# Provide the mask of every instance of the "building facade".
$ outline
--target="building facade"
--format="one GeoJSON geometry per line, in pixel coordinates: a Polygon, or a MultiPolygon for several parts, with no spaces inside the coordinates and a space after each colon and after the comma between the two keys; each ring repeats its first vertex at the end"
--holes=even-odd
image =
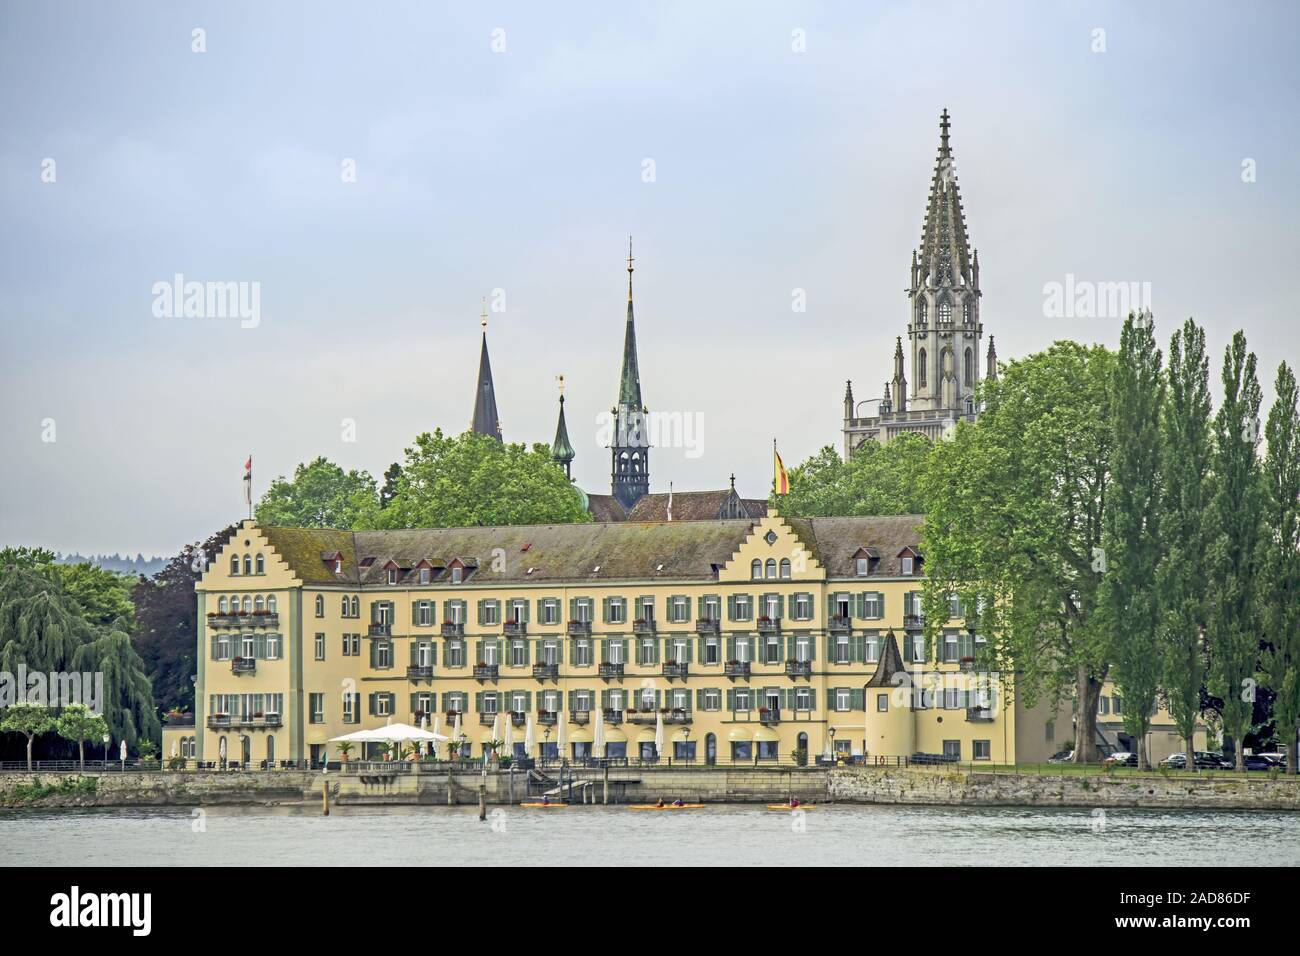
{"type": "Polygon", "coordinates": [[[986,354],[981,355],[983,331],[978,250],[971,250],[950,141],[950,119],[946,109],[940,119],[940,143],[931,182],[920,247],[913,251],[908,288],[907,346],[897,337],[892,379],[884,384],[881,397],[855,401],[851,381],[846,384],[843,417],[844,452],[846,457],[867,441],[884,442],[899,434],[917,432],[939,440],[960,420],[974,420],[978,412],[974,394],[983,374],[996,378],[996,350],[991,336],[986,354]],[[877,404],[874,416],[859,413],[873,402],[877,404]]]}
{"type": "Polygon", "coordinates": [[[513,727],[516,753],[532,723],[535,750],[577,759],[592,755],[594,714],[601,712],[609,756],[747,763],[812,758],[828,750],[875,759],[925,753],[993,763],[1040,761],[1071,740],[1070,714],[1021,706],[1007,681],[979,668],[979,637],[963,629],[959,607],[932,642],[925,638],[919,595],[924,579],[915,516],[793,519],[770,513],[764,518],[370,532],[240,526],[196,586],[199,614],[195,728],[168,728],[164,749],[203,762],[231,761],[254,767],[339,757],[331,738],[391,721],[436,723],[445,735],[460,721],[465,755],[480,757],[501,714],[513,727]],[[656,722],[663,717],[666,753],[654,752],[656,722]]]}

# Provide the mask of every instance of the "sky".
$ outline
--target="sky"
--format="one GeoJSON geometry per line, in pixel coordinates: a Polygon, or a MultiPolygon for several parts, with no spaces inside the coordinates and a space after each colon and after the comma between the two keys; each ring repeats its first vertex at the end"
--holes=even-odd
{"type": "Polygon", "coordinates": [[[879,395],[905,324],[911,250],[917,245],[945,107],[971,242],[980,251],[983,324],[1006,361],[1067,338],[1117,345],[1120,316],[1051,314],[1044,289],[1068,282],[1146,282],[1161,342],[1189,315],[1207,327],[1214,393],[1224,346],[1239,327],[1258,356],[1266,404],[1279,361],[1300,364],[1290,288],[1300,250],[1298,6],[1291,3],[708,3],[573,4],[5,2],[0,10],[0,432],[7,481],[0,495],[0,542],[88,552],[171,553],[243,516],[242,465],[253,454],[256,492],[317,454],[379,476],[423,430],[463,431],[472,413],[483,297],[502,428],[507,441],[551,442],[561,373],[577,482],[593,493],[610,487],[601,416],[616,401],[625,315],[627,236],[634,236],[636,318],[645,405],[691,425],[649,456],[652,491],[724,488],[731,473],[744,496],[767,496],[774,437],[788,466],[840,441],[846,379],[860,400],[879,395]],[[168,315],[157,287],[175,277],[257,291],[257,309],[210,316],[168,315]]]}

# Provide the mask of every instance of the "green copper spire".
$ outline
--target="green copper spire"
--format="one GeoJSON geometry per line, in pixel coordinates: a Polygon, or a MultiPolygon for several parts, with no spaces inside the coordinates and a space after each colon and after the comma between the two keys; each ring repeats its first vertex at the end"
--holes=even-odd
{"type": "Polygon", "coordinates": [[[487,314],[485,299],[481,319],[481,325],[483,329],[479,371],[474,408],[471,421],[471,430],[476,433],[492,436],[501,442],[502,437],[486,340],[487,314]]]}
{"type": "Polygon", "coordinates": [[[640,409],[642,404],[636,346],[632,289],[633,258],[632,253],[631,237],[629,237],[629,255],[627,260],[628,282],[628,294],[623,361],[618,404],[633,409],[640,409]]]}
{"type": "Polygon", "coordinates": [[[560,374],[559,379],[560,394],[559,399],[559,414],[556,434],[552,448],[552,456],[554,461],[564,469],[567,477],[571,479],[571,464],[576,456],[568,435],[564,409],[564,377],[560,374]]]}

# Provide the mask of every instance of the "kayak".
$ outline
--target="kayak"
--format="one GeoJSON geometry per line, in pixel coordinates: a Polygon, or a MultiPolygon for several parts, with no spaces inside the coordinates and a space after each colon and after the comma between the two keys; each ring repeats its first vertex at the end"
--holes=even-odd
{"type": "Polygon", "coordinates": [[[518,805],[522,808],[537,808],[541,809],[566,808],[568,804],[557,802],[548,803],[532,802],[526,802],[518,805]]]}
{"type": "Polygon", "coordinates": [[[658,805],[629,805],[628,809],[635,810],[673,810],[696,809],[703,808],[705,804],[684,804],[680,805],[666,804],[662,806],[658,805]]]}
{"type": "Polygon", "coordinates": [[[773,804],[767,805],[767,809],[779,811],[804,810],[817,808],[815,804],[801,804],[796,806],[792,806],[788,804],[773,804]]]}

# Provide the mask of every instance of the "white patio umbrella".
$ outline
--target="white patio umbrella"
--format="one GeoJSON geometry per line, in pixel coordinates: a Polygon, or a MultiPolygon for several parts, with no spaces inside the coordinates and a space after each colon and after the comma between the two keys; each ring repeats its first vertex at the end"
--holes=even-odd
{"type": "Polygon", "coordinates": [[[504,721],[504,754],[513,756],[514,749],[513,732],[514,719],[513,714],[508,714],[504,721]]]}
{"type": "Polygon", "coordinates": [[[605,730],[604,725],[603,710],[596,708],[593,729],[593,743],[592,748],[593,756],[600,758],[605,757],[605,730]]]}
{"type": "Polygon", "coordinates": [[[664,729],[662,712],[656,713],[656,725],[654,743],[656,756],[662,758],[665,743],[664,736],[664,729]]]}
{"type": "Polygon", "coordinates": [[[462,735],[462,725],[460,712],[458,712],[455,717],[453,725],[452,738],[457,744],[458,749],[459,748],[462,735]]]}
{"type": "Polygon", "coordinates": [[[535,738],[535,731],[534,727],[533,716],[528,714],[524,742],[527,755],[532,756],[536,745],[535,738]]]}
{"type": "Polygon", "coordinates": [[[330,738],[330,742],[385,742],[390,743],[413,742],[434,742],[448,740],[445,736],[433,733],[427,730],[404,723],[391,723],[382,727],[361,730],[334,738],[330,738]]]}
{"type": "Polygon", "coordinates": [[[227,758],[227,741],[225,737],[222,737],[219,745],[219,757],[224,762],[227,758]]]}
{"type": "Polygon", "coordinates": [[[433,721],[432,732],[438,734],[440,730],[440,716],[442,715],[435,714],[433,721]]]}
{"type": "Polygon", "coordinates": [[[492,729],[492,740],[502,740],[502,732],[501,728],[502,716],[499,710],[494,717],[492,729]]]}
{"type": "Polygon", "coordinates": [[[828,760],[832,760],[834,756],[832,746],[832,742],[829,734],[827,734],[823,756],[828,760]]]}
{"type": "Polygon", "coordinates": [[[566,714],[562,711],[558,716],[557,739],[557,748],[559,756],[563,758],[566,752],[567,740],[567,719],[566,714]]]}
{"type": "Polygon", "coordinates": [[[124,738],[120,743],[120,759],[124,762],[127,758],[127,744],[124,738]]]}

